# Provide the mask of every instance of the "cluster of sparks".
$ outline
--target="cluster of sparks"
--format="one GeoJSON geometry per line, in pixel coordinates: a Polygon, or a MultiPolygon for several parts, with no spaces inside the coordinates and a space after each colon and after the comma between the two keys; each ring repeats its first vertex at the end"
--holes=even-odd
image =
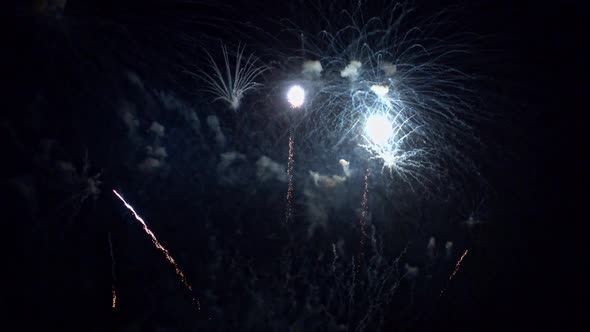
{"type": "MultiPolygon", "coordinates": [[[[155,247],[162,252],[167,260],[174,268],[177,275],[184,286],[192,293],[192,287],[188,281],[184,273],[166,248],[159,242],[154,234],[148,227],[143,219],[139,216],[131,205],[127,203],[121,195],[117,191],[113,189],[113,193],[121,200],[127,209],[131,211],[137,221],[139,221],[142,225],[143,229],[150,238],[155,247]]],[[[193,297],[193,301],[196,305],[200,311],[200,302],[193,297]]]]}
{"type": "Polygon", "coordinates": [[[366,173],[364,179],[365,183],[364,184],[364,189],[362,201],[362,209],[360,221],[359,220],[361,234],[360,239],[360,251],[361,249],[360,255],[363,256],[364,254],[364,250],[365,242],[367,237],[366,228],[366,222],[368,214],[368,206],[369,184],[370,168],[367,168],[366,173]]]}

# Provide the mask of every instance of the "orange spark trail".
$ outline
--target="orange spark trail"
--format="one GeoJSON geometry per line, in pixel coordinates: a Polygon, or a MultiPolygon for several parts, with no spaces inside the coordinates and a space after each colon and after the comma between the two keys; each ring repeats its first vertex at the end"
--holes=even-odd
{"type": "MultiPolygon", "coordinates": [[[[188,282],[186,277],[166,248],[162,246],[155,236],[153,232],[149,229],[143,219],[139,216],[131,205],[129,205],[117,191],[113,189],[114,194],[121,200],[124,204],[133,214],[137,221],[141,223],[145,232],[150,236],[152,242],[165,256],[169,263],[173,265],[175,269],[175,271],[182,283],[186,286],[189,291],[192,291],[192,286],[188,282]]],[[[193,301],[196,302],[197,307],[200,311],[200,305],[199,301],[193,298],[193,301]]]]}
{"type": "Polygon", "coordinates": [[[286,212],[286,218],[285,223],[291,221],[292,217],[292,210],[293,190],[294,192],[293,183],[293,179],[294,157],[294,143],[293,132],[291,129],[289,137],[289,148],[288,165],[287,169],[288,177],[287,205],[286,212]]]}
{"type": "Polygon", "coordinates": [[[462,255],[456,264],[455,268],[453,272],[450,277],[449,277],[447,286],[441,292],[439,298],[442,297],[443,293],[447,290],[452,279],[455,276],[459,269],[461,265],[463,260],[467,254],[468,252],[468,248],[462,255]]]}
{"type": "Polygon", "coordinates": [[[461,265],[464,258],[467,254],[468,252],[468,248],[463,254],[457,263],[455,268],[452,274],[449,278],[449,283],[458,271],[461,265]]]}
{"type": "Polygon", "coordinates": [[[109,245],[111,260],[111,265],[112,285],[112,309],[116,309],[116,303],[117,297],[116,292],[116,288],[115,283],[116,285],[115,265],[115,261],[112,243],[111,234],[109,231],[108,235],[109,245]]]}

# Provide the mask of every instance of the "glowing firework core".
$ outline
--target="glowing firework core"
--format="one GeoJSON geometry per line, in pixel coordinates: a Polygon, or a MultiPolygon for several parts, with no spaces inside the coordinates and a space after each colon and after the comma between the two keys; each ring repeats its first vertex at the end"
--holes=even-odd
{"type": "Polygon", "coordinates": [[[287,97],[288,101],[293,108],[298,108],[302,106],[304,102],[305,98],[305,93],[304,89],[300,86],[299,85],[295,85],[288,90],[287,97]]]}
{"type": "Polygon", "coordinates": [[[371,115],[368,119],[366,125],[366,131],[369,138],[374,144],[379,145],[383,145],[387,144],[394,134],[393,126],[390,120],[384,115],[371,115]]]}

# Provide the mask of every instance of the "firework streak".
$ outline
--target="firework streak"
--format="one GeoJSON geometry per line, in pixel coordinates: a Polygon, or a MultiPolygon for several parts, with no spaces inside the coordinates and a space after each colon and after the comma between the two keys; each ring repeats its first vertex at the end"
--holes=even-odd
{"type": "Polygon", "coordinates": [[[114,283],[112,286],[112,309],[114,310],[116,308],[117,300],[116,289],[114,283]]]}
{"type": "Polygon", "coordinates": [[[294,141],[293,132],[294,131],[290,130],[289,141],[289,146],[288,165],[287,169],[288,177],[287,205],[286,210],[286,217],[285,222],[287,223],[292,220],[292,209],[293,211],[292,205],[294,188],[293,185],[293,180],[294,158],[294,141]]]}
{"type": "MultiPolygon", "coordinates": [[[[148,235],[151,239],[152,243],[162,252],[170,264],[174,266],[176,274],[188,290],[192,292],[192,286],[189,284],[185,275],[176,262],[165,247],[158,241],[153,232],[149,229],[144,221],[136,212],[132,206],[128,204],[118,192],[113,189],[113,193],[117,196],[132,213],[137,221],[139,221],[142,225],[144,230],[148,235]]],[[[193,302],[197,305],[197,309],[201,310],[199,301],[193,298],[193,302]]]]}
{"type": "Polygon", "coordinates": [[[461,265],[463,260],[467,254],[468,252],[468,248],[463,254],[457,263],[455,268],[452,274],[449,278],[449,283],[458,271],[461,265]]]}
{"type": "Polygon", "coordinates": [[[363,196],[362,201],[362,208],[361,217],[359,221],[361,234],[360,241],[360,252],[361,258],[364,254],[365,241],[367,237],[366,228],[366,223],[368,212],[368,204],[369,184],[370,168],[367,168],[365,176],[365,180],[363,196]]]}
{"type": "Polygon", "coordinates": [[[112,309],[116,308],[117,301],[116,286],[115,264],[115,261],[114,254],[111,236],[111,235],[110,231],[108,234],[109,247],[110,251],[111,263],[112,288],[112,309]]]}
{"type": "Polygon", "coordinates": [[[453,278],[456,274],[461,266],[463,260],[468,253],[468,248],[462,255],[456,264],[455,268],[453,272],[449,278],[448,281],[447,287],[441,291],[440,295],[442,298],[443,293],[448,289],[448,286],[453,278]]]}

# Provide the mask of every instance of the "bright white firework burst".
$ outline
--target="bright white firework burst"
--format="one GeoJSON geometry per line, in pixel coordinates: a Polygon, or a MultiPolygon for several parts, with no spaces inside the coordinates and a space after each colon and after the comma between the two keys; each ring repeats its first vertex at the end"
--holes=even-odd
{"type": "Polygon", "coordinates": [[[287,97],[288,101],[292,108],[298,108],[302,106],[304,102],[305,98],[305,92],[304,90],[301,86],[297,85],[293,85],[289,90],[287,94],[287,97]]]}
{"type": "Polygon", "coordinates": [[[383,167],[396,172],[407,181],[411,177],[420,180],[420,175],[412,171],[421,165],[415,162],[419,156],[426,151],[419,149],[414,149],[404,150],[404,142],[412,135],[414,129],[403,131],[404,126],[407,122],[407,119],[401,120],[399,114],[391,120],[387,114],[373,114],[367,118],[365,126],[364,144],[360,144],[371,154],[371,159],[380,159],[383,163],[383,167]]]}
{"type": "Polygon", "coordinates": [[[393,125],[386,115],[372,115],[367,119],[366,128],[366,132],[370,141],[375,144],[381,145],[385,145],[389,143],[389,141],[394,135],[393,125]]]}
{"type": "Polygon", "coordinates": [[[383,166],[406,181],[424,184],[434,177],[441,178],[451,164],[454,169],[466,171],[473,165],[460,149],[479,142],[471,124],[480,117],[475,111],[474,92],[468,88],[473,77],[453,67],[468,55],[464,35],[452,35],[446,38],[436,37],[436,29],[447,23],[442,13],[426,20],[413,14],[414,8],[407,3],[388,4],[370,8],[374,3],[356,2],[352,5],[331,3],[327,9],[316,5],[317,15],[307,14],[304,22],[283,21],[288,31],[295,32],[301,40],[302,48],[293,53],[302,55],[285,54],[286,69],[299,71],[302,77],[307,77],[306,115],[301,120],[313,129],[297,134],[302,151],[307,145],[311,151],[318,144],[337,155],[350,152],[350,146],[363,146],[371,159],[381,160],[383,166]],[[366,131],[367,121],[373,121],[373,116],[383,116],[391,122],[391,136],[386,140],[375,142],[366,131]],[[310,76],[302,64],[317,61],[322,70],[310,76]]]}

